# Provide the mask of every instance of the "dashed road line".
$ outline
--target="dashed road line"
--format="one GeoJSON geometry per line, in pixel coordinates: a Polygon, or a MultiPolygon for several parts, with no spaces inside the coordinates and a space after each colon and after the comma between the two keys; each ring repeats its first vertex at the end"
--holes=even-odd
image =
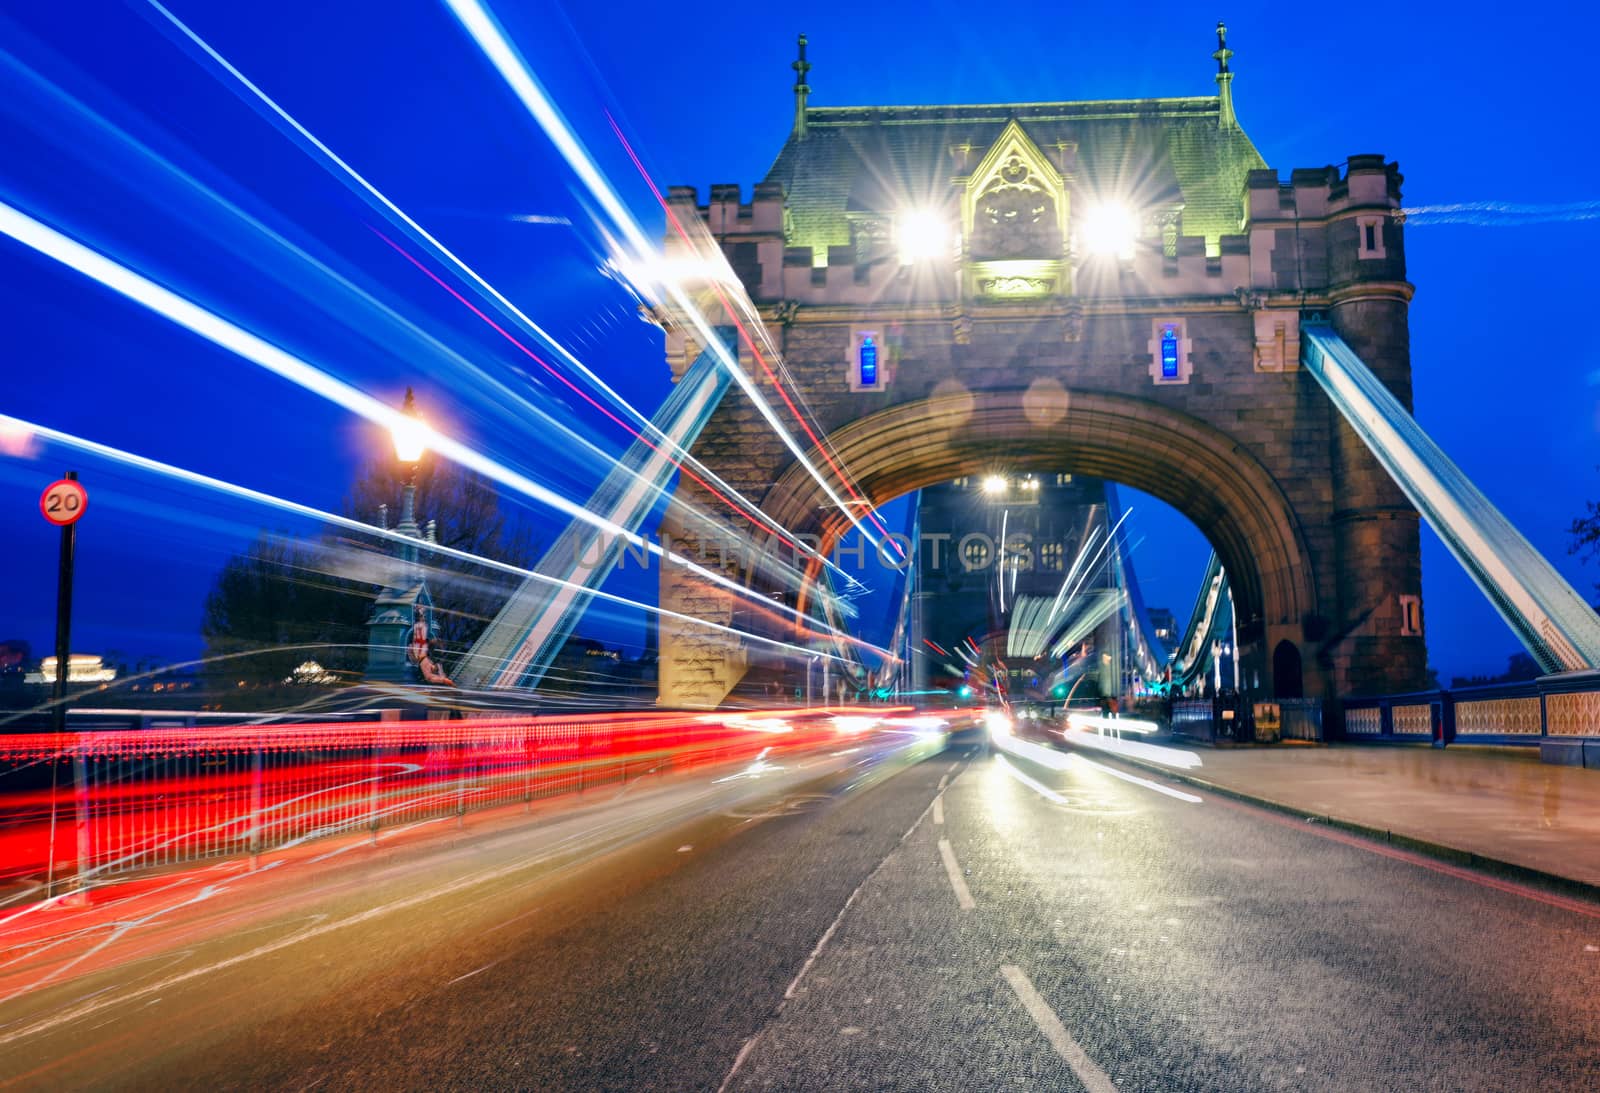
{"type": "Polygon", "coordinates": [[[1117,1088],[1106,1073],[1093,1061],[1067,1031],[1051,1008],[1040,995],[1026,974],[1017,965],[1002,965],[1000,971],[1040,1030],[1090,1093],[1117,1093],[1117,1088]]]}
{"type": "Polygon", "coordinates": [[[945,868],[959,905],[962,910],[971,910],[975,908],[975,902],[961,872],[948,839],[939,839],[938,846],[945,868]]]}
{"type": "Polygon", "coordinates": [[[944,813],[942,803],[942,795],[934,797],[932,808],[932,818],[935,825],[944,825],[944,813]]]}

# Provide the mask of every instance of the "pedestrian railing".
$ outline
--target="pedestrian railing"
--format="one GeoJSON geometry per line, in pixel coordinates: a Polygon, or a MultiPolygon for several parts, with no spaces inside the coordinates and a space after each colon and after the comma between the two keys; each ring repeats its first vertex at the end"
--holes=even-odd
{"type": "Polygon", "coordinates": [[[804,715],[711,716],[655,712],[564,717],[489,717],[472,719],[36,733],[0,736],[0,882],[36,878],[58,891],[65,881],[80,888],[128,871],[216,857],[255,855],[329,835],[378,829],[620,784],[643,775],[751,759],[768,750],[807,746],[837,734],[829,717],[804,715]]]}
{"type": "Polygon", "coordinates": [[[1600,671],[1543,677],[1532,681],[1384,696],[1363,696],[1343,699],[1341,723],[1343,738],[1352,741],[1461,743],[1538,745],[1548,759],[1600,767],[1600,671]]]}

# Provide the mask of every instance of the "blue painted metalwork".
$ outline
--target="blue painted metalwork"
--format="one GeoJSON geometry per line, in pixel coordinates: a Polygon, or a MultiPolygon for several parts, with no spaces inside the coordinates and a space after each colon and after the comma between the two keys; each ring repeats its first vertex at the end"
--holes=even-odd
{"type": "Polygon", "coordinates": [[[1209,662],[1212,644],[1225,617],[1230,594],[1227,575],[1214,551],[1210,557],[1187,625],[1175,648],[1171,663],[1171,684],[1174,693],[1179,693],[1204,671],[1209,662]]]}
{"type": "MultiPolygon", "coordinates": [[[[597,588],[613,570],[625,545],[619,536],[575,520],[534,567],[538,576],[527,579],[485,630],[456,671],[459,684],[470,687],[535,687],[569,637],[597,588]]],[[[679,467],[674,453],[693,444],[730,385],[730,375],[709,349],[701,353],[652,420],[654,441],[635,440],[584,507],[612,524],[636,533],[679,467]]],[[[728,342],[734,338],[732,328],[718,328],[728,342]]]]}
{"type": "Polygon", "coordinates": [[[1308,322],[1301,325],[1301,360],[1356,432],[1479,586],[1544,671],[1552,673],[1600,668],[1600,617],[1419,427],[1403,406],[1328,324],[1308,322]]]}

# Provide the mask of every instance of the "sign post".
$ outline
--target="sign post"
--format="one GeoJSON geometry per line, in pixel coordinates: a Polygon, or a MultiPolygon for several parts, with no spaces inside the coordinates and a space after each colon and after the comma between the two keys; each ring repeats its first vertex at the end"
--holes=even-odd
{"type": "Polygon", "coordinates": [[[58,575],[58,591],[56,633],[56,678],[54,684],[54,729],[59,734],[65,731],[66,696],[70,657],[70,623],[75,546],[75,525],[87,506],[87,493],[79,482],[75,471],[68,471],[65,477],[46,488],[40,499],[40,510],[45,520],[61,528],[58,575]]]}
{"type": "MultiPolygon", "coordinates": [[[[85,511],[88,498],[74,471],[68,471],[64,478],[49,485],[40,497],[39,507],[45,520],[61,529],[59,557],[56,633],[56,673],[53,692],[53,725],[58,743],[65,737],[67,690],[70,665],[70,622],[76,534],[75,525],[85,511]]],[[[73,748],[74,763],[78,856],[76,865],[81,889],[88,874],[86,773],[81,749],[73,748]]],[[[47,898],[54,894],[55,832],[56,820],[55,763],[52,763],[50,846],[46,891],[47,898]]]]}

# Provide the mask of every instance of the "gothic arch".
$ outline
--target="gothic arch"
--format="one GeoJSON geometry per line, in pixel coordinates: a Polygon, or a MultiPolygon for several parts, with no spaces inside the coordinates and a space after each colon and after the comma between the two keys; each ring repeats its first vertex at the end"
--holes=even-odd
{"type": "MultiPolygon", "coordinates": [[[[1280,641],[1303,642],[1302,620],[1318,611],[1315,575],[1291,505],[1267,469],[1219,430],[1185,414],[1147,401],[1097,392],[1071,391],[1044,408],[1023,392],[960,392],[901,404],[851,422],[829,434],[825,441],[868,499],[878,504],[922,487],[989,470],[1081,473],[1119,482],[1158,497],[1186,515],[1210,541],[1230,574],[1243,636],[1256,650],[1256,667],[1265,682],[1271,676],[1266,653],[1280,641]]],[[[850,525],[830,509],[818,484],[796,463],[782,473],[761,504],[782,525],[796,531],[820,533],[827,545],[850,525]]],[[[813,465],[825,465],[820,453],[812,452],[813,465]]]]}

